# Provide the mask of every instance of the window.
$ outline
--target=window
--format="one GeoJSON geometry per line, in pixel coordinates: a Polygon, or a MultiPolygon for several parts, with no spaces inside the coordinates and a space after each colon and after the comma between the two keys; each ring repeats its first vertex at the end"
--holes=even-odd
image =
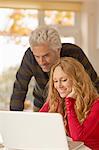
{"type": "Polygon", "coordinates": [[[75,13],[70,11],[54,11],[48,10],[50,11],[45,11],[45,16],[44,21],[45,19],[45,24],[50,25],[54,25],[69,26],[73,26],[75,23],[75,13]]]}
{"type": "Polygon", "coordinates": [[[0,48],[0,56],[2,56],[0,60],[1,67],[0,68],[0,73],[6,69],[11,66],[15,66],[15,65],[19,64],[23,56],[23,54],[26,49],[29,45],[28,44],[28,37],[31,31],[37,27],[38,25],[38,10],[28,9],[14,9],[0,8],[0,14],[2,14],[0,18],[0,48]],[[8,52],[10,57],[8,60],[8,52]]]}
{"type": "Polygon", "coordinates": [[[58,30],[61,37],[62,44],[63,42],[67,43],[65,42],[72,43],[77,43],[79,46],[80,40],[80,15],[78,14],[81,14],[77,11],[67,11],[51,10],[45,10],[44,13],[44,24],[53,26],[54,27],[58,30]]]}
{"type": "Polygon", "coordinates": [[[74,45],[75,41],[74,37],[61,37],[61,42],[64,43],[73,43],[74,45]]]}

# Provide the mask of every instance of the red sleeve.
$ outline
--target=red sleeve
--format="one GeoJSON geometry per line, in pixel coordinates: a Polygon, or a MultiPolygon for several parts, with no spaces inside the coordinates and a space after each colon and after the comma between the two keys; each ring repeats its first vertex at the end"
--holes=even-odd
{"type": "Polygon", "coordinates": [[[40,112],[48,112],[49,108],[49,104],[50,103],[46,102],[39,111],[40,112]]]}
{"type": "Polygon", "coordinates": [[[70,134],[73,140],[77,140],[84,141],[93,131],[98,125],[99,128],[99,100],[95,101],[91,109],[89,114],[83,123],[84,124],[80,124],[77,118],[74,108],[75,100],[72,98],[68,97],[67,99],[66,97],[66,102],[67,114],[68,124],[69,126],[70,134]]]}

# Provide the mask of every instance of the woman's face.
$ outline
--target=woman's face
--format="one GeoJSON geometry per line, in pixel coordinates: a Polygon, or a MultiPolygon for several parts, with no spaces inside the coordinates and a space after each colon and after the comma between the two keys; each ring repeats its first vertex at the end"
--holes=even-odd
{"type": "Polygon", "coordinates": [[[54,71],[53,76],[53,81],[55,89],[57,90],[61,98],[64,98],[68,96],[68,94],[70,94],[72,90],[72,85],[73,83],[72,82],[66,74],[65,74],[60,66],[57,66],[54,71]]]}

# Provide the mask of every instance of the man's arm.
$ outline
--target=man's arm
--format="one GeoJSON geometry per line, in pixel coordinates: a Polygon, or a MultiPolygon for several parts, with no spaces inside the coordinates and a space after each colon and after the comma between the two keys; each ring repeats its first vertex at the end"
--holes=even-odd
{"type": "Polygon", "coordinates": [[[35,86],[33,92],[34,100],[33,111],[39,111],[40,107],[41,109],[42,107],[45,102],[47,98],[48,92],[48,76],[43,76],[44,74],[41,76],[39,77],[41,77],[39,85],[36,80],[35,82],[35,86]]]}
{"type": "Polygon", "coordinates": [[[24,108],[24,103],[28,89],[28,85],[31,79],[31,78],[33,75],[32,67],[33,65],[31,62],[33,55],[32,57],[32,53],[30,49],[28,49],[25,53],[23,58],[19,69],[16,75],[16,79],[14,83],[13,90],[13,92],[11,96],[10,105],[10,110],[18,111],[22,111],[24,108]]]}

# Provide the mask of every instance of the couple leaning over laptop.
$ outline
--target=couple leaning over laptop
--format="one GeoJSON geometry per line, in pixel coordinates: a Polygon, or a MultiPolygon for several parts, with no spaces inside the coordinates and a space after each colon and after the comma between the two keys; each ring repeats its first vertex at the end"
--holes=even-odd
{"type": "Polygon", "coordinates": [[[29,41],[30,43],[30,48],[26,51],[19,69],[16,76],[16,80],[14,84],[13,93],[11,97],[10,106],[10,110],[24,110],[24,103],[30,79],[34,76],[36,81],[35,86],[33,91],[34,99],[34,105],[33,107],[34,111],[47,112],[56,112],[62,114],[66,133],[69,136],[74,140],[79,141],[83,141],[85,145],[89,146],[92,150],[99,150],[99,93],[98,95],[99,89],[99,78],[81,48],[73,44],[68,43],[64,44],[61,44],[60,38],[58,33],[55,29],[51,27],[46,26],[44,27],[40,27],[36,29],[31,33],[29,41]],[[49,86],[49,91],[48,89],[49,86]]]}

